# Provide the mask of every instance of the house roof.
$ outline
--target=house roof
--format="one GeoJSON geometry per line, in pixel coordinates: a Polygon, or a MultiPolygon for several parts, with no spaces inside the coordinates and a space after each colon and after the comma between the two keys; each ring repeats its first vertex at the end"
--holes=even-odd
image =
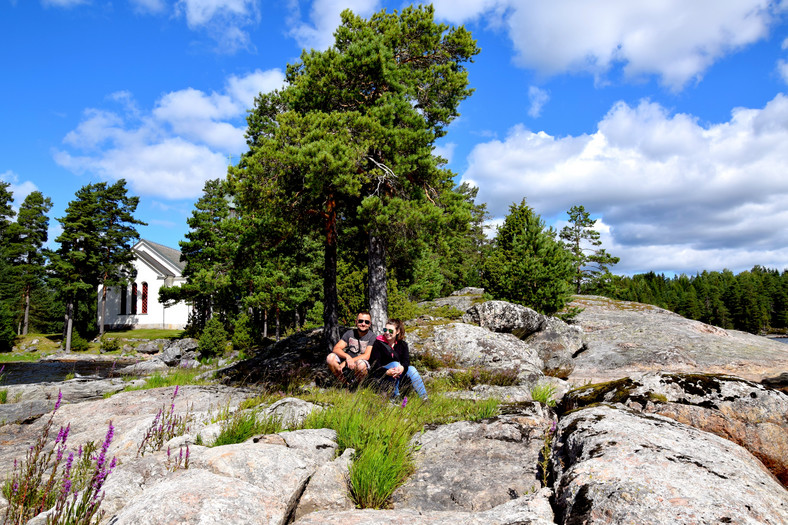
{"type": "Polygon", "coordinates": [[[146,239],[141,239],[140,243],[144,242],[150,249],[163,259],[175,266],[181,273],[185,268],[185,262],[181,262],[181,253],[179,250],[156,243],[146,239]]]}

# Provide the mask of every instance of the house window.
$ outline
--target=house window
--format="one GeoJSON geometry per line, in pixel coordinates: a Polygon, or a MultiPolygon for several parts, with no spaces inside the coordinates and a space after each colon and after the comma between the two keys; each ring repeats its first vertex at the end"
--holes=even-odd
{"type": "Polygon", "coordinates": [[[119,288],[120,296],[120,315],[127,315],[127,303],[128,287],[124,286],[119,288]]]}
{"type": "Polygon", "coordinates": [[[132,291],[131,314],[136,316],[137,312],[137,302],[138,290],[137,283],[133,283],[132,286],[132,291]]]}
{"type": "Polygon", "coordinates": [[[148,294],[148,283],[143,281],[142,286],[142,291],[141,314],[147,314],[148,294]]]}

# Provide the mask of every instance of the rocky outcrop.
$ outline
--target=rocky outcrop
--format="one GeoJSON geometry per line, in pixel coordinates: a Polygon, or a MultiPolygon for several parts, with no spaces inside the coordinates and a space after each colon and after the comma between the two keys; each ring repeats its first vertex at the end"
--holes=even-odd
{"type": "Polygon", "coordinates": [[[585,349],[574,358],[575,369],[569,378],[577,384],[585,382],[599,382],[626,377],[639,372],[702,373],[725,374],[760,382],[764,378],[777,376],[788,369],[788,345],[762,337],[742,332],[727,330],[684,318],[672,312],[653,306],[592,296],[577,296],[570,305],[585,308],[575,319],[575,323],[582,328],[586,343],[585,349]]]}
{"type": "Polygon", "coordinates": [[[748,451],[730,441],[661,416],[640,414],[624,408],[598,406],[571,412],[560,421],[556,446],[552,458],[554,471],[558,523],[636,524],[671,525],[679,523],[728,523],[776,525],[788,523],[788,492],[748,451]]]}
{"type": "Polygon", "coordinates": [[[662,415],[737,443],[747,449],[788,487],[788,395],[756,383],[732,377],[695,374],[643,374],[606,383],[586,386],[572,391],[563,398],[561,407],[564,411],[602,402],[616,402],[644,412],[662,415]]]}
{"type": "Polygon", "coordinates": [[[414,458],[416,470],[406,483],[394,493],[392,506],[396,509],[416,509],[420,511],[485,511],[514,499],[531,495],[542,487],[537,466],[544,439],[544,433],[550,430],[555,416],[538,403],[529,403],[510,414],[479,422],[459,422],[437,427],[416,436],[412,444],[416,452],[414,458]]]}
{"type": "Polygon", "coordinates": [[[513,335],[493,332],[480,327],[462,323],[450,323],[418,327],[407,334],[414,353],[423,352],[438,356],[445,361],[462,368],[479,367],[502,372],[510,372],[516,375],[519,384],[531,384],[539,380],[543,375],[542,371],[543,363],[534,349],[513,335]]]}
{"type": "Polygon", "coordinates": [[[543,315],[529,308],[503,301],[489,301],[473,305],[462,318],[463,322],[475,324],[495,332],[510,333],[523,340],[536,350],[543,363],[544,374],[562,378],[568,377],[574,369],[573,355],[583,349],[584,343],[581,330],[556,318],[543,315]]]}
{"type": "Polygon", "coordinates": [[[524,338],[540,330],[545,320],[545,316],[527,307],[503,301],[487,301],[472,306],[462,318],[462,322],[475,324],[495,332],[511,333],[520,338],[524,338]]]}
{"type": "Polygon", "coordinates": [[[446,307],[453,308],[461,312],[465,312],[475,304],[481,302],[484,291],[482,288],[467,287],[454,292],[448,297],[440,298],[425,302],[419,303],[419,305],[428,309],[432,309],[442,307],[446,307]]]}

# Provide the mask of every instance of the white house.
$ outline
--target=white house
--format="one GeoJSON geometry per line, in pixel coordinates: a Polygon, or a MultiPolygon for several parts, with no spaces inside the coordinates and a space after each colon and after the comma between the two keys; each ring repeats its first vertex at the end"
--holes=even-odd
{"type": "Polygon", "coordinates": [[[103,285],[98,287],[98,306],[97,313],[99,326],[103,322],[106,328],[113,329],[159,328],[170,329],[184,329],[187,323],[191,307],[182,301],[168,308],[159,302],[159,289],[164,285],[170,286],[182,284],[187,280],[181,275],[185,265],[180,260],[180,251],[143,239],[131,248],[135,255],[133,265],[137,272],[133,283],[129,283],[125,290],[121,287],[107,287],[106,320],[102,319],[101,299],[103,291],[103,285]]]}

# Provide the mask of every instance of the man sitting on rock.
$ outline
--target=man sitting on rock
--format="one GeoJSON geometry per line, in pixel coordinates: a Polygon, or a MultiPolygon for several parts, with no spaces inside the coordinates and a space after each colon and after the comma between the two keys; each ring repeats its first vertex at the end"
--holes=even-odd
{"type": "Polygon", "coordinates": [[[332,352],[326,357],[327,365],[336,378],[341,382],[347,384],[345,373],[352,374],[351,379],[359,382],[365,378],[369,370],[369,358],[376,335],[371,330],[371,316],[369,312],[359,312],[356,318],[356,328],[345,332],[333,348],[332,352]]]}

